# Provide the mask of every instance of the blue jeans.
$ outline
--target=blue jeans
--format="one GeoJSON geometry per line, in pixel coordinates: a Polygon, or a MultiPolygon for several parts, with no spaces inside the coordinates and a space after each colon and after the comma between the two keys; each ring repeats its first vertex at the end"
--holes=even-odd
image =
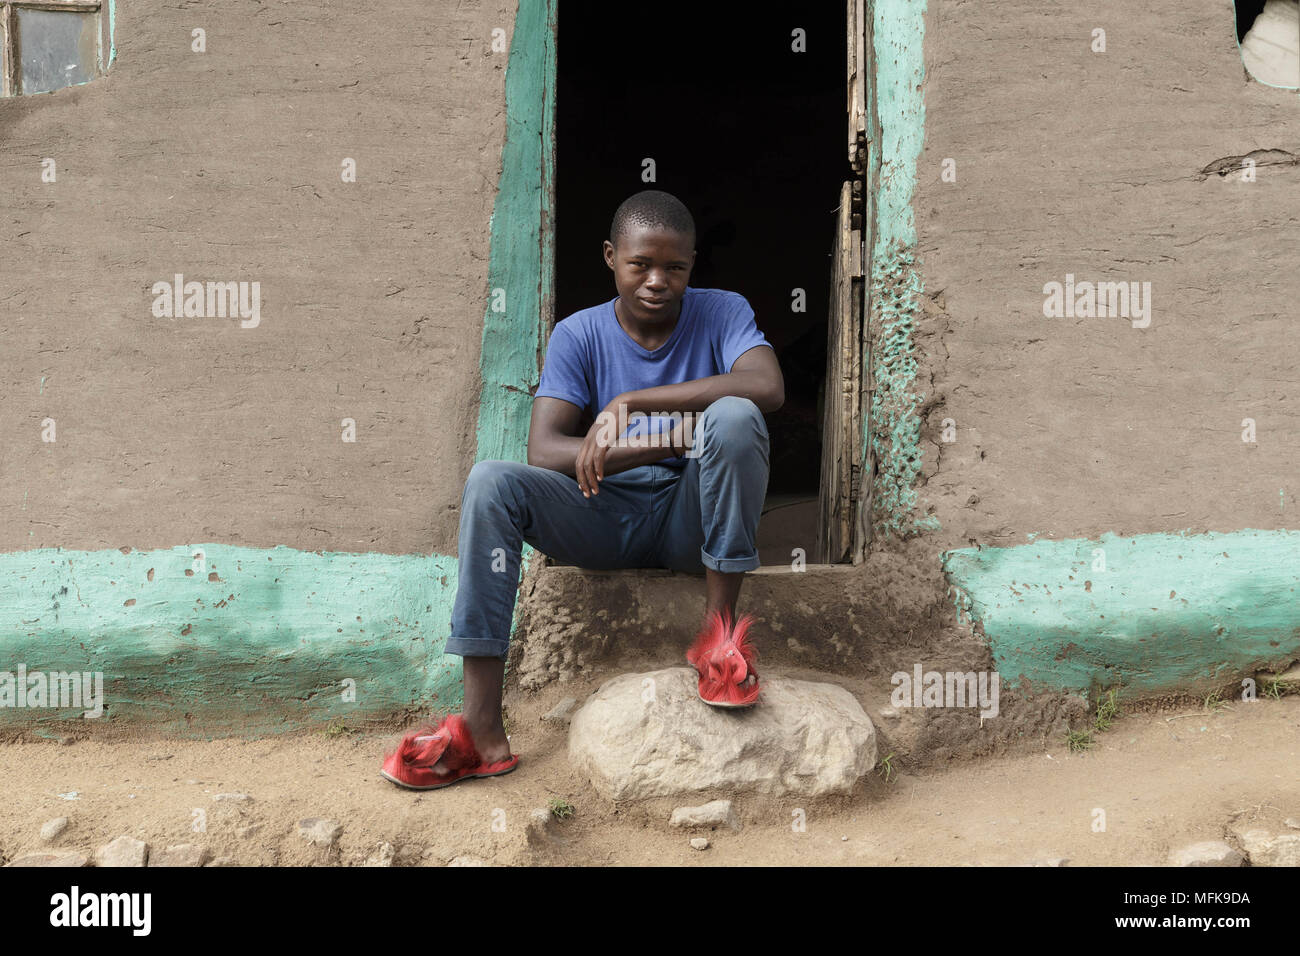
{"type": "Polygon", "coordinates": [[[459,579],[446,654],[506,659],[519,578],[522,541],[562,562],[587,569],[664,568],[686,572],[744,572],[759,567],[756,534],[768,480],[768,432],[761,412],[751,400],[727,396],[712,403],[698,418],[693,433],[694,457],[686,458],[684,468],[652,463],[603,478],[597,494],[585,499],[573,477],[549,469],[511,461],[485,460],[473,465],[462,496],[459,535],[459,579]]]}

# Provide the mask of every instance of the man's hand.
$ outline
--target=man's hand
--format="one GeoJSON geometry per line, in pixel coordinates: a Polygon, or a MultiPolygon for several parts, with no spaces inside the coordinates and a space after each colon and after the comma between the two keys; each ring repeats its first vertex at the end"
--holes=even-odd
{"type": "Polygon", "coordinates": [[[599,414],[589,429],[580,447],[574,463],[574,470],[580,489],[586,498],[599,493],[599,483],[604,477],[606,459],[613,444],[612,436],[617,434],[617,420],[614,412],[606,408],[599,414]]]}
{"type": "Polygon", "coordinates": [[[646,414],[703,412],[713,401],[730,394],[751,399],[764,414],[779,409],[784,401],[784,382],[774,351],[767,346],[755,346],[737,359],[728,374],[630,392],[615,397],[596,419],[584,437],[578,437],[582,409],[572,402],[550,397],[534,398],[527,453],[527,463],[574,476],[586,498],[598,493],[602,478],[675,455],[684,455],[690,444],[691,429],[680,425],[672,431],[671,448],[660,436],[658,441],[627,440],[619,437],[618,424],[637,412],[646,414]]]}
{"type": "Polygon", "coordinates": [[[534,400],[527,454],[527,463],[576,477],[586,497],[599,492],[599,479],[660,460],[671,454],[664,448],[650,444],[617,439],[616,418],[613,414],[605,419],[607,434],[601,435],[598,430],[602,420],[599,415],[584,438],[579,436],[582,409],[568,401],[549,397],[539,397],[534,400]]]}

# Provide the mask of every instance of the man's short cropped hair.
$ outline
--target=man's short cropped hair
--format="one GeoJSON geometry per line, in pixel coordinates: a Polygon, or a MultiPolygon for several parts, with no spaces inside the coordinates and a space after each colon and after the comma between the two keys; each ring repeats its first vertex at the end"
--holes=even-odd
{"type": "Polygon", "coordinates": [[[659,190],[644,190],[629,197],[619,206],[614,215],[610,231],[610,241],[615,247],[632,225],[676,231],[688,237],[693,247],[696,237],[695,222],[687,207],[672,194],[659,190]]]}

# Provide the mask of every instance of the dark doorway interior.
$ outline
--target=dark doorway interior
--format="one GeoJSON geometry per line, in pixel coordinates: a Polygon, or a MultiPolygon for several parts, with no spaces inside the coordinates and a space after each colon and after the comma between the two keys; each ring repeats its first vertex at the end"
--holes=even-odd
{"type": "Polygon", "coordinates": [[[607,300],[618,294],[601,252],[615,208],[630,194],[646,188],[664,189],[682,199],[697,220],[697,259],[690,286],[739,291],[754,308],[758,325],[776,350],[786,379],[786,405],[768,418],[771,447],[769,505],[817,498],[820,454],[819,388],[825,373],[827,313],[833,238],[841,183],[848,177],[846,115],[846,20],[842,3],[802,4],[782,13],[750,4],[665,1],[648,6],[565,0],[559,4],[556,170],[556,319],[607,300]],[[642,181],[642,161],[649,156],[658,165],[656,182],[642,181]],[[805,290],[806,312],[791,312],[792,289],[805,290]],[[805,31],[807,52],[791,52],[793,30],[805,31]]]}

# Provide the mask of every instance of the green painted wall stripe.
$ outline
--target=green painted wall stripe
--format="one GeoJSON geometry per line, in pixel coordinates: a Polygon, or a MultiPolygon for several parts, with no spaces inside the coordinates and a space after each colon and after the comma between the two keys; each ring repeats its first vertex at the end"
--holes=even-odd
{"type": "MultiPolygon", "coordinates": [[[[423,704],[459,678],[459,659],[440,655],[457,575],[456,559],[438,556],[306,552],[284,547],[261,549],[206,543],[149,551],[39,549],[0,555],[0,636],[5,654],[0,669],[102,671],[109,717],[146,720],[199,734],[297,728],[311,721],[384,714],[423,704]],[[356,680],[356,702],[344,701],[342,680],[356,680]]],[[[75,713],[0,708],[0,724],[10,725],[73,717],[75,713]]]]}
{"type": "Polygon", "coordinates": [[[540,375],[540,356],[546,329],[546,306],[550,299],[552,240],[548,226],[552,219],[549,194],[553,176],[553,106],[556,64],[554,2],[521,2],[513,34],[505,83],[507,123],[499,186],[491,222],[491,243],[487,307],[485,312],[480,363],[482,378],[475,459],[524,460],[533,393],[540,375]]]}
{"type": "Polygon", "coordinates": [[[1007,548],[963,549],[944,553],[943,566],[960,610],[981,624],[1003,679],[1022,686],[1081,691],[1118,685],[1147,695],[1171,690],[1208,689],[1235,677],[1295,660],[1300,653],[1300,531],[1243,530],[1229,533],[1181,534],[1154,533],[1128,537],[1104,533],[1100,538],[1034,542],[1007,548]],[[1104,571],[1095,570],[1096,548],[1104,555],[1104,571]]]}
{"type": "Polygon", "coordinates": [[[940,527],[936,517],[916,515],[917,500],[916,485],[922,469],[921,420],[918,410],[926,395],[918,389],[915,330],[923,279],[914,262],[916,237],[913,207],[918,161],[924,141],[924,0],[874,0],[871,8],[874,69],[869,71],[871,161],[868,184],[874,211],[868,320],[874,389],[864,421],[863,449],[874,457],[876,469],[870,518],[874,535],[902,537],[940,527]]]}
{"type": "MultiPolygon", "coordinates": [[[[485,312],[480,359],[481,387],[475,460],[525,460],[533,394],[539,381],[553,290],[553,242],[554,126],[558,0],[528,0],[520,5],[512,37],[505,86],[507,122],[499,186],[492,217],[487,308],[485,312]]],[[[535,551],[524,543],[520,577],[535,551]]]]}

